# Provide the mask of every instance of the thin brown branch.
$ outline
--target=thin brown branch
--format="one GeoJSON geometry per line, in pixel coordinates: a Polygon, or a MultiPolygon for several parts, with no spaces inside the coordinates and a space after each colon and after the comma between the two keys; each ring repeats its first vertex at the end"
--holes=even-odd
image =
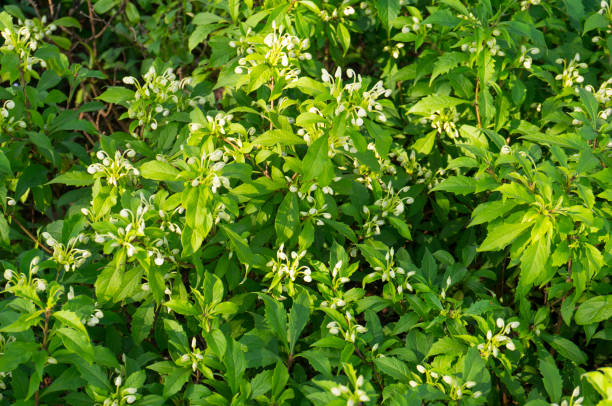
{"type": "Polygon", "coordinates": [[[27,230],[15,216],[12,216],[12,218],[22,231],[37,245],[38,245],[46,252],[50,255],[54,254],[53,253],[50,249],[45,246],[28,230],[27,230]]]}

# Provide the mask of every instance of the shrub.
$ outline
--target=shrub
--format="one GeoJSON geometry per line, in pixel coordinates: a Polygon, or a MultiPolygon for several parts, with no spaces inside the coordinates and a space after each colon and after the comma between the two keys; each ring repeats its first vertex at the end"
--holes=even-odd
{"type": "Polygon", "coordinates": [[[611,401],[610,342],[612,338],[611,233],[612,8],[591,0],[513,1],[332,0],[169,2],[159,0],[33,1],[8,3],[0,13],[0,262],[5,280],[0,302],[0,403],[21,405],[308,404],[352,405],[607,404],[611,401]]]}

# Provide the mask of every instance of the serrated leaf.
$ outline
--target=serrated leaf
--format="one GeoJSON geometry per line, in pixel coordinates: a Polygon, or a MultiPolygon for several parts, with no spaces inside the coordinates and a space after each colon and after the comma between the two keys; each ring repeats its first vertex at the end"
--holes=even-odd
{"type": "Polygon", "coordinates": [[[275,222],[275,229],[277,233],[277,237],[278,241],[283,242],[291,238],[298,229],[299,223],[299,204],[296,193],[289,192],[285,197],[279,206],[278,209],[275,222]]]}
{"type": "Polygon", "coordinates": [[[379,19],[382,23],[386,30],[389,32],[393,21],[398,16],[400,9],[400,4],[399,0],[377,0],[376,4],[376,8],[378,12],[379,19]]]}
{"type": "Polygon", "coordinates": [[[409,113],[423,115],[430,115],[437,111],[441,111],[447,108],[451,108],[464,103],[467,103],[468,101],[453,97],[449,96],[434,95],[430,95],[425,97],[420,100],[414,105],[409,109],[409,113]]]}
{"type": "Polygon", "coordinates": [[[477,250],[478,252],[487,251],[494,251],[503,249],[515,239],[533,225],[533,223],[529,223],[502,223],[497,225],[490,229],[486,238],[477,250]]]}
{"type": "Polygon", "coordinates": [[[381,372],[398,380],[402,382],[408,383],[411,379],[411,370],[405,363],[394,357],[384,357],[380,358],[375,358],[374,363],[377,369],[381,372]]]}
{"type": "Polygon", "coordinates": [[[301,333],[308,322],[310,314],[310,302],[308,294],[302,290],[295,299],[289,315],[288,324],[288,334],[289,352],[293,354],[294,349],[301,333]]]}
{"type": "Polygon", "coordinates": [[[176,181],[179,174],[178,170],[168,163],[163,161],[154,160],[143,163],[140,168],[140,172],[142,177],[149,179],[160,181],[176,181]]]}
{"type": "Polygon", "coordinates": [[[580,325],[586,325],[599,322],[610,319],[612,316],[612,295],[607,295],[605,296],[596,296],[580,304],[575,314],[576,323],[580,325]]]}
{"type": "Polygon", "coordinates": [[[539,368],[543,378],[544,387],[549,395],[552,402],[557,402],[560,400],[562,393],[563,383],[558,369],[553,358],[552,358],[548,352],[544,351],[539,351],[539,368]]]}
{"type": "Polygon", "coordinates": [[[95,98],[108,103],[121,104],[134,98],[134,91],[123,87],[117,86],[106,88],[106,90],[99,96],[95,98]]]}
{"type": "Polygon", "coordinates": [[[70,171],[60,175],[48,182],[48,184],[56,184],[56,183],[74,186],[86,186],[91,185],[94,181],[93,176],[86,172],[76,171],[70,171]]]}
{"type": "Polygon", "coordinates": [[[258,137],[254,140],[252,144],[265,146],[284,145],[292,145],[305,144],[304,139],[295,135],[291,131],[276,129],[267,131],[258,137]]]}
{"type": "Polygon", "coordinates": [[[434,191],[444,191],[451,192],[457,194],[464,195],[474,193],[476,189],[476,183],[475,179],[467,177],[460,175],[452,176],[444,180],[431,190],[434,191]]]}

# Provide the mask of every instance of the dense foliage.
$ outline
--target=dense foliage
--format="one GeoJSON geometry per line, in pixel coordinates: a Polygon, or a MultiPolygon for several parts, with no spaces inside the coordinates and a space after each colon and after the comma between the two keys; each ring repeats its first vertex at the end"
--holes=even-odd
{"type": "Polygon", "coordinates": [[[175,1],[153,0],[7,1],[0,13],[0,273],[4,273],[0,298],[0,404],[27,405],[397,405],[446,404],[611,405],[612,267],[612,9],[608,3],[590,0],[251,0],[175,1]]]}

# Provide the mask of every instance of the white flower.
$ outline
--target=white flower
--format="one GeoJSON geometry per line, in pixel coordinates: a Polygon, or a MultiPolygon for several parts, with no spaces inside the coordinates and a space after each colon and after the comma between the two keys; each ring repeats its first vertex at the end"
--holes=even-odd
{"type": "Polygon", "coordinates": [[[119,385],[120,387],[122,383],[122,379],[121,376],[117,376],[114,381],[115,386],[119,387],[119,385]]]}
{"type": "Polygon", "coordinates": [[[38,279],[36,283],[36,290],[41,291],[45,291],[47,285],[45,280],[41,279],[38,279]]]}
{"type": "Polygon", "coordinates": [[[418,372],[422,373],[422,374],[426,372],[426,370],[423,366],[419,364],[419,365],[416,366],[416,368],[418,371],[418,372]]]}
{"type": "Polygon", "coordinates": [[[504,322],[502,318],[497,318],[496,323],[497,327],[499,328],[503,328],[505,323],[504,322]]]}
{"type": "Polygon", "coordinates": [[[6,280],[10,280],[12,278],[13,274],[14,271],[11,269],[6,269],[3,275],[6,280]]]}
{"type": "Polygon", "coordinates": [[[129,395],[125,398],[127,403],[130,404],[134,403],[136,400],[136,396],[132,395],[129,395]]]}
{"type": "Polygon", "coordinates": [[[339,387],[332,387],[330,390],[333,395],[335,396],[339,396],[341,395],[341,391],[339,387]]]}

